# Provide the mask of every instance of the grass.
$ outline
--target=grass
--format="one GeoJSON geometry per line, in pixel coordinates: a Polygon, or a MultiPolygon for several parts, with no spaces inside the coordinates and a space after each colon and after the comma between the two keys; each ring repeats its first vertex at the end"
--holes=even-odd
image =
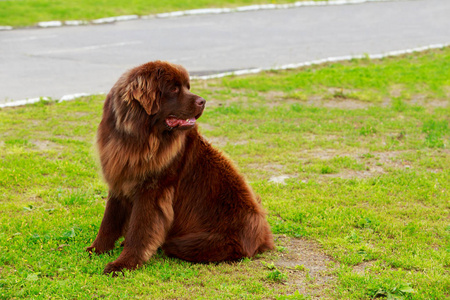
{"type": "Polygon", "coordinates": [[[73,20],[91,20],[106,17],[135,14],[142,16],[164,12],[194,9],[202,8],[233,7],[256,4],[273,3],[292,3],[296,0],[274,0],[270,1],[258,0],[195,0],[187,1],[175,0],[155,1],[135,0],[129,1],[111,0],[107,1],[101,0],[75,0],[70,2],[62,0],[4,0],[0,2],[0,25],[19,26],[29,26],[41,21],[47,21],[58,20],[62,21],[73,20]]]}
{"type": "Polygon", "coordinates": [[[101,178],[93,144],[95,132],[101,116],[103,96],[91,96],[64,103],[48,102],[0,110],[0,298],[156,298],[222,299],[237,298],[260,299],[308,299],[315,296],[325,299],[370,299],[380,297],[395,299],[447,299],[450,295],[450,206],[449,202],[450,162],[449,140],[450,48],[418,54],[375,60],[357,60],[287,71],[268,72],[256,75],[192,82],[193,91],[207,98],[207,108],[199,123],[202,133],[233,159],[250,181],[268,211],[268,219],[276,237],[277,251],[235,263],[201,265],[168,258],[160,252],[142,268],[123,277],[113,278],[101,275],[104,265],[119,255],[119,247],[109,255],[88,257],[84,250],[95,238],[105,206],[106,187],[101,178]],[[287,175],[285,184],[271,183],[270,178],[281,175],[287,175]]]}

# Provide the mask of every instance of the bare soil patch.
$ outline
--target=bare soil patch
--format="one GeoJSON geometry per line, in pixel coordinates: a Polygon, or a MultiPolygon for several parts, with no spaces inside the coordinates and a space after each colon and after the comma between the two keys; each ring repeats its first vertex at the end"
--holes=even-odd
{"type": "Polygon", "coordinates": [[[334,98],[336,99],[329,100],[325,100],[321,101],[321,106],[328,108],[335,108],[352,110],[357,109],[365,109],[371,106],[371,104],[367,102],[357,101],[359,100],[340,98],[334,98]]]}
{"type": "Polygon", "coordinates": [[[73,136],[59,135],[55,135],[52,137],[64,140],[72,140],[81,141],[85,141],[85,137],[79,136],[73,136]]]}
{"type": "Polygon", "coordinates": [[[275,163],[251,163],[246,165],[247,172],[245,173],[249,176],[256,178],[262,179],[266,179],[272,182],[283,184],[285,184],[284,181],[289,178],[296,177],[292,174],[283,174],[285,166],[284,165],[275,163]]]}
{"type": "Polygon", "coordinates": [[[81,117],[90,116],[91,114],[92,113],[84,112],[72,112],[71,114],[74,116],[81,117]]]}
{"type": "Polygon", "coordinates": [[[32,140],[31,142],[41,151],[46,151],[46,150],[62,148],[62,146],[50,141],[46,140],[32,140]]]}
{"type": "MultiPolygon", "coordinates": [[[[362,154],[367,153],[367,150],[363,149],[358,149],[358,151],[356,152],[345,152],[341,150],[335,149],[322,149],[320,150],[313,150],[305,152],[305,154],[314,158],[318,158],[324,160],[328,160],[333,158],[337,156],[342,156],[340,157],[346,156],[354,158],[359,158],[362,154]]],[[[330,135],[329,140],[334,139],[332,138],[335,137],[330,135]]]]}
{"type": "Polygon", "coordinates": [[[366,178],[384,174],[390,169],[406,169],[412,167],[412,162],[397,157],[409,151],[372,152],[370,158],[365,158],[363,155],[370,152],[362,148],[357,152],[352,153],[348,152],[343,152],[333,149],[329,149],[327,150],[317,150],[310,153],[305,153],[305,156],[310,156],[324,160],[328,160],[339,155],[340,156],[345,156],[353,158],[359,163],[363,164],[366,168],[363,170],[341,169],[338,173],[330,174],[323,174],[323,178],[342,178],[346,179],[355,178],[366,178]]]}
{"type": "Polygon", "coordinates": [[[216,129],[217,129],[217,127],[213,125],[206,123],[201,123],[199,126],[200,130],[203,131],[212,131],[216,129]]]}
{"type": "Polygon", "coordinates": [[[332,273],[339,265],[323,252],[319,244],[311,240],[287,237],[283,235],[276,236],[277,245],[284,247],[284,252],[277,252],[273,263],[279,270],[288,275],[287,285],[289,285],[289,290],[293,293],[297,291],[301,294],[308,295],[314,298],[326,299],[325,294],[331,295],[329,291],[333,286],[336,280],[336,276],[332,273]]]}
{"type": "Polygon", "coordinates": [[[272,176],[269,180],[269,182],[278,183],[276,184],[281,184],[285,185],[286,184],[285,181],[286,180],[293,177],[294,176],[288,175],[281,175],[277,176],[272,176]]]}
{"type": "Polygon", "coordinates": [[[366,171],[345,170],[344,170],[340,172],[335,174],[325,174],[321,175],[327,178],[340,178],[344,179],[361,178],[368,178],[376,175],[377,174],[382,174],[383,172],[366,171]]]}
{"type": "Polygon", "coordinates": [[[280,172],[284,167],[284,165],[273,163],[267,163],[263,164],[259,163],[252,163],[247,165],[249,168],[267,171],[275,174],[279,174],[280,172]]]}
{"type": "Polygon", "coordinates": [[[358,274],[360,275],[364,275],[366,271],[366,269],[368,269],[374,265],[374,261],[365,261],[367,262],[363,262],[357,265],[353,266],[353,271],[358,274]]]}
{"type": "Polygon", "coordinates": [[[450,101],[446,100],[440,100],[434,99],[436,100],[428,101],[427,104],[428,106],[435,107],[441,107],[445,108],[449,106],[449,103],[450,101]]]}
{"type": "Polygon", "coordinates": [[[229,140],[228,138],[222,136],[218,137],[210,137],[204,136],[208,142],[209,141],[213,146],[216,146],[220,148],[226,146],[229,140]]]}

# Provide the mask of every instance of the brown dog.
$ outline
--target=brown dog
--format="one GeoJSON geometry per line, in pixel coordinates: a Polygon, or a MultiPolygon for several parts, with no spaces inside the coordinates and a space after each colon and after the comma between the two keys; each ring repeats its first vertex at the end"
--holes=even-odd
{"type": "Polygon", "coordinates": [[[146,261],[161,247],[167,255],[194,262],[210,262],[239,259],[243,257],[251,257],[273,247],[273,239],[261,205],[250,187],[228,159],[215,149],[198,133],[196,121],[202,114],[205,104],[205,99],[190,92],[189,75],[183,67],[155,60],[124,73],[112,88],[105,101],[102,120],[99,126],[97,140],[104,177],[109,186],[109,194],[103,219],[97,237],[91,246],[87,248],[88,252],[102,253],[112,250],[118,237],[125,236],[124,248],[117,260],[107,265],[103,273],[119,272],[123,269],[135,269],[146,261]]]}

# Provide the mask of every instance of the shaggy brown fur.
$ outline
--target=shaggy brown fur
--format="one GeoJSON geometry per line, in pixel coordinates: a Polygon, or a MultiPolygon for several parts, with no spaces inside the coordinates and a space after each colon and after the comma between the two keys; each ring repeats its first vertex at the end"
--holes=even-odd
{"type": "Polygon", "coordinates": [[[118,259],[107,265],[103,273],[119,272],[123,269],[134,269],[146,262],[160,246],[167,255],[194,262],[208,262],[240,259],[254,255],[273,248],[273,239],[261,205],[250,187],[229,160],[211,146],[198,132],[195,122],[203,112],[206,100],[190,92],[189,75],[183,67],[165,62],[155,61],[137,67],[123,74],[108,94],[104,105],[103,118],[98,129],[98,147],[104,177],[109,186],[109,195],[103,219],[97,237],[91,246],[87,248],[88,252],[103,253],[112,249],[117,239],[124,235],[124,248],[118,259]]]}

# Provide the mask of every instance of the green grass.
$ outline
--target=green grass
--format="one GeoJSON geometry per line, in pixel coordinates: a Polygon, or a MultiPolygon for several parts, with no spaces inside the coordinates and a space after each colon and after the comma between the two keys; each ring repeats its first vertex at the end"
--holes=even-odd
{"type": "Polygon", "coordinates": [[[4,0],[0,2],[0,25],[21,26],[29,26],[41,21],[47,21],[58,20],[62,21],[71,20],[91,20],[99,18],[123,15],[136,14],[140,16],[164,12],[202,8],[233,7],[255,4],[274,3],[288,3],[295,2],[295,0],[284,0],[280,1],[276,0],[269,1],[259,0],[192,0],[188,1],[174,0],[155,1],[135,0],[126,1],[114,0],[75,0],[71,1],[57,0],[4,0]]]}
{"type": "Polygon", "coordinates": [[[307,299],[311,296],[332,299],[370,299],[377,297],[396,299],[446,299],[450,298],[450,194],[449,107],[450,87],[450,48],[430,52],[380,60],[359,60],[287,71],[268,72],[256,75],[193,82],[193,91],[207,98],[207,108],[199,123],[202,133],[232,158],[247,177],[267,208],[269,222],[276,237],[277,251],[235,263],[201,265],[168,258],[160,252],[142,268],[123,277],[113,278],[101,275],[104,265],[119,256],[120,247],[108,255],[88,257],[84,250],[95,238],[105,206],[106,186],[102,181],[93,144],[96,129],[101,116],[103,96],[94,96],[63,103],[43,102],[21,107],[0,109],[0,298],[161,298],[220,299],[240,298],[257,299],[307,299]],[[289,175],[284,185],[270,182],[271,176],[289,175]],[[295,243],[300,240],[315,246],[308,250],[299,251],[295,243]],[[322,263],[327,265],[323,275],[316,273],[311,265],[322,263]]]}

